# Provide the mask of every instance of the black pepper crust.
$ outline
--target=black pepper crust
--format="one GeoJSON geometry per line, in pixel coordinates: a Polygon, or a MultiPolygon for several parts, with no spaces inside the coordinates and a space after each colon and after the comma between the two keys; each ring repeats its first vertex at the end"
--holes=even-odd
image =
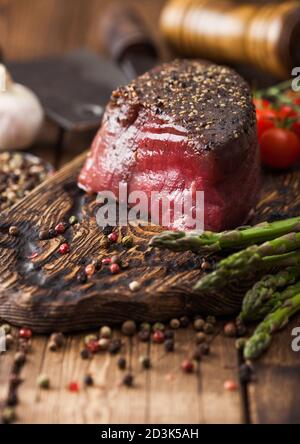
{"type": "Polygon", "coordinates": [[[133,108],[142,107],[149,110],[154,114],[169,118],[173,122],[187,129],[191,138],[196,139],[207,149],[217,145],[223,144],[229,140],[238,138],[243,134],[247,134],[255,129],[256,125],[255,111],[249,86],[235,71],[225,66],[216,65],[204,60],[177,59],[170,63],[166,63],[156,67],[133,81],[128,85],[120,88],[112,93],[111,105],[121,106],[125,103],[133,108]]]}

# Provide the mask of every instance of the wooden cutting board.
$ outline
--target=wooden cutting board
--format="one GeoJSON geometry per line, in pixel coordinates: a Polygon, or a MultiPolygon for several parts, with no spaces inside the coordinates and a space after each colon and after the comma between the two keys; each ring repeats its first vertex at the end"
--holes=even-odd
{"type": "MultiPolygon", "coordinates": [[[[0,317],[18,326],[28,326],[37,332],[74,331],[97,327],[102,324],[112,324],[131,318],[137,321],[161,321],[186,314],[207,313],[218,315],[231,315],[239,309],[243,295],[253,281],[254,276],[231,284],[224,282],[224,289],[216,294],[194,294],[192,290],[193,285],[202,273],[200,266],[202,258],[192,253],[173,253],[149,248],[148,244],[150,237],[160,231],[158,227],[141,227],[117,228],[119,239],[130,233],[134,240],[133,248],[125,249],[121,242],[107,246],[100,245],[106,234],[96,225],[95,214],[97,207],[95,197],[84,194],[76,185],[77,176],[87,154],[83,154],[67,165],[7,212],[0,216],[0,317]],[[105,266],[85,283],[79,283],[76,277],[81,270],[94,259],[100,259],[115,254],[120,255],[124,267],[120,274],[113,275],[105,266]],[[80,218],[80,223],[68,229],[64,236],[71,245],[71,252],[66,255],[59,255],[58,248],[63,241],[63,236],[40,242],[38,235],[40,229],[53,227],[59,222],[75,214],[80,218]],[[129,290],[129,282],[137,280],[142,286],[136,293],[129,290]],[[16,225],[20,232],[18,237],[9,236],[8,231],[10,225],[16,225]]],[[[265,174],[262,197],[251,223],[273,218],[300,215],[300,195],[299,190],[300,168],[288,173],[265,174]]]]}

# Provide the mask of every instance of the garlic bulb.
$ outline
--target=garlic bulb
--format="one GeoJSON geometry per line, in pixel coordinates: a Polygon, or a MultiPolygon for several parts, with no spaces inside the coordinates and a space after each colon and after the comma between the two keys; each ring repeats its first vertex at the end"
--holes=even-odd
{"type": "Polygon", "coordinates": [[[44,119],[44,115],[42,107],[37,97],[31,90],[24,86],[13,82],[9,74],[4,65],[0,65],[0,150],[17,149],[26,148],[32,144],[41,128],[44,119]]]}

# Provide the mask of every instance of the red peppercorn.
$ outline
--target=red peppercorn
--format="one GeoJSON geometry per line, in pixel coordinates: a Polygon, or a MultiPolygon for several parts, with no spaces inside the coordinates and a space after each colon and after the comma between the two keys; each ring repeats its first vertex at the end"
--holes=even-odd
{"type": "Polygon", "coordinates": [[[86,275],[90,276],[94,275],[95,271],[95,266],[92,264],[90,264],[85,267],[85,271],[86,275]]]}
{"type": "Polygon", "coordinates": [[[70,252],[70,248],[69,244],[65,243],[64,243],[60,245],[59,250],[60,254],[62,254],[62,255],[70,252]]]}
{"type": "Polygon", "coordinates": [[[67,227],[66,226],[64,223],[59,223],[55,226],[55,230],[57,234],[63,234],[66,230],[67,227]]]}
{"type": "Polygon", "coordinates": [[[163,343],[165,339],[165,337],[164,332],[163,332],[160,330],[156,330],[153,334],[153,341],[156,343],[163,343]]]}
{"type": "Polygon", "coordinates": [[[74,381],[73,381],[69,383],[69,387],[68,387],[71,392],[79,392],[79,386],[78,382],[74,381]]]}
{"type": "Polygon", "coordinates": [[[86,346],[88,350],[92,353],[97,353],[100,349],[100,348],[99,344],[97,340],[90,340],[92,341],[88,342],[87,346],[86,346]]]}
{"type": "Polygon", "coordinates": [[[120,266],[117,264],[115,263],[111,265],[110,268],[111,273],[116,274],[118,274],[120,271],[120,266]]]}
{"type": "Polygon", "coordinates": [[[113,243],[117,242],[118,238],[118,234],[115,232],[111,233],[108,236],[109,241],[113,243]]]}
{"type": "Polygon", "coordinates": [[[236,385],[235,381],[231,380],[226,380],[224,383],[224,389],[230,391],[235,391],[237,388],[237,383],[236,385]]]}
{"type": "Polygon", "coordinates": [[[28,328],[23,328],[21,329],[20,329],[19,333],[19,337],[25,339],[30,339],[32,336],[32,331],[28,328]]]}
{"type": "Polygon", "coordinates": [[[184,372],[189,373],[193,372],[194,368],[194,363],[188,359],[185,359],[182,363],[181,367],[184,372]]]}
{"type": "Polygon", "coordinates": [[[102,258],[102,263],[103,265],[107,265],[111,264],[111,258],[104,258],[103,260],[102,258]]]}

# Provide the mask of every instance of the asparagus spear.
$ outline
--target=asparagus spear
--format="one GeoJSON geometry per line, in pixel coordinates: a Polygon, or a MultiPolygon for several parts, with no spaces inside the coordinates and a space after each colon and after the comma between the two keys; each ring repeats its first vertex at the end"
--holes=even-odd
{"type": "Polygon", "coordinates": [[[273,312],[268,315],[258,326],[251,337],[246,343],[244,350],[244,359],[255,359],[259,357],[269,346],[271,342],[273,333],[283,328],[288,322],[291,316],[300,310],[300,293],[299,293],[285,301],[280,308],[273,312]]]}
{"type": "Polygon", "coordinates": [[[300,232],[300,217],[297,217],[284,220],[276,221],[271,223],[265,222],[252,227],[242,227],[234,230],[217,233],[206,231],[201,234],[196,232],[168,231],[152,238],[150,245],[161,248],[167,248],[174,251],[185,251],[190,250],[197,253],[208,253],[217,252],[226,249],[241,249],[254,244],[258,244],[275,238],[291,232],[300,232]]]}
{"type": "Polygon", "coordinates": [[[292,267],[273,275],[266,275],[247,292],[243,301],[241,313],[238,318],[244,321],[252,321],[259,320],[275,309],[279,301],[285,300],[294,294],[300,291],[300,285],[299,281],[296,285],[291,285],[296,282],[300,275],[300,266],[296,267],[292,267]],[[281,292],[278,290],[289,286],[285,291],[281,292]]]}
{"type": "Polygon", "coordinates": [[[287,235],[268,241],[261,245],[253,245],[244,250],[238,252],[231,255],[219,262],[215,271],[201,278],[194,286],[194,290],[202,290],[213,289],[217,285],[223,284],[230,279],[235,279],[250,271],[266,269],[277,266],[284,268],[289,266],[293,266],[299,263],[300,252],[293,251],[300,247],[300,233],[289,233],[287,235]],[[284,254],[288,252],[292,252],[289,254],[284,254]]]}

